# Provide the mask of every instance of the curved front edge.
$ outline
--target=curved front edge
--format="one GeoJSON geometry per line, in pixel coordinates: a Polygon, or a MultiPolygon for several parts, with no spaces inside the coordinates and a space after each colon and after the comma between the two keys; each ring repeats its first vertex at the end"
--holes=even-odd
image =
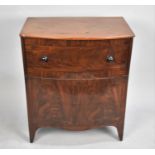
{"type": "Polygon", "coordinates": [[[66,129],[71,130],[84,130],[99,127],[110,124],[108,125],[116,124],[117,128],[119,132],[120,139],[122,139],[122,132],[124,119],[125,105],[125,101],[127,81],[127,76],[112,79],[106,78],[108,79],[84,80],[56,80],[37,78],[27,78],[26,82],[29,90],[28,93],[29,99],[28,109],[31,109],[29,113],[29,117],[30,127],[32,131],[31,137],[34,137],[34,130],[36,130],[36,127],[57,127],[66,129]],[[119,122],[122,122],[119,126],[119,122]]]}

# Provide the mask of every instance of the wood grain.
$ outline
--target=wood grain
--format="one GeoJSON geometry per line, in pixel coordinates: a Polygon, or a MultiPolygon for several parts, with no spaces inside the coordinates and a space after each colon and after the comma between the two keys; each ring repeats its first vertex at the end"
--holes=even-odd
{"type": "Polygon", "coordinates": [[[28,18],[22,30],[20,35],[23,37],[33,37],[38,38],[55,39],[76,40],[93,40],[108,39],[129,38],[133,37],[135,35],[134,34],[126,22],[123,18],[123,17],[75,17],[44,17],[40,18],[36,17],[30,18],[28,18]]]}
{"type": "Polygon", "coordinates": [[[128,70],[129,66],[130,58],[128,55],[130,55],[130,48],[132,43],[132,39],[119,39],[99,41],[96,42],[92,41],[72,41],[61,41],[37,39],[25,39],[24,44],[25,42],[25,60],[27,65],[25,68],[27,75],[34,76],[40,76],[49,77],[54,72],[78,72],[101,71],[107,74],[104,76],[111,75],[121,75],[124,71],[124,75],[127,75],[128,70]],[[107,60],[107,56],[110,55],[114,57],[114,61],[110,64],[107,60]],[[42,62],[41,59],[44,55],[48,57],[48,62],[42,62]]]}
{"type": "Polygon", "coordinates": [[[101,126],[106,125],[112,125],[117,127],[117,123],[119,123],[122,118],[121,115],[121,111],[124,111],[124,105],[125,103],[123,99],[126,94],[127,76],[125,77],[110,79],[86,80],[59,80],[27,78],[28,91],[32,93],[30,102],[29,107],[30,111],[34,116],[29,118],[33,120],[29,121],[34,123],[34,126],[41,127],[57,127],[72,130],[84,130],[101,126]]]}
{"type": "Polygon", "coordinates": [[[33,142],[36,130],[43,127],[55,127],[70,130],[83,130],[106,126],[115,126],[117,129],[120,141],[123,139],[123,134],[125,113],[127,89],[131,55],[132,49],[132,44],[134,35],[123,18],[119,17],[116,18],[112,17],[108,18],[104,17],[94,17],[92,18],[29,18],[25,24],[21,33],[21,39],[23,60],[25,79],[27,100],[28,118],[29,124],[30,142],[33,142]],[[48,62],[44,62],[40,59],[44,56],[48,56],[48,62]],[[111,56],[115,59],[110,62],[107,60],[107,56],[111,56]]]}

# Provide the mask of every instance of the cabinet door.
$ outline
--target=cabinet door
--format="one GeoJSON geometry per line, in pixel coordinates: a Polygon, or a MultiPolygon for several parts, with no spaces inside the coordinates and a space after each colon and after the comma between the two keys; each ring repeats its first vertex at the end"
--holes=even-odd
{"type": "Polygon", "coordinates": [[[30,78],[27,79],[28,102],[28,106],[34,116],[32,116],[36,122],[37,126],[42,127],[48,126],[55,127],[59,127],[74,130],[82,130],[94,127],[105,125],[115,125],[112,123],[118,122],[121,116],[121,114],[125,108],[125,102],[127,82],[127,77],[120,77],[118,78],[111,78],[88,80],[83,79],[81,80],[65,80],[30,78]]]}

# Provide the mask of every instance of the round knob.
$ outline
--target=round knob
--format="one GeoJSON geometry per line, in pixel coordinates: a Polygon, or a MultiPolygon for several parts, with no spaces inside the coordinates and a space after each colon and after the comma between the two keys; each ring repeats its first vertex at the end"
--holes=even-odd
{"type": "Polygon", "coordinates": [[[47,62],[48,61],[48,57],[46,56],[42,56],[41,59],[43,62],[47,62]]]}
{"type": "Polygon", "coordinates": [[[109,62],[113,62],[114,61],[114,57],[110,55],[111,56],[107,56],[107,61],[109,62]]]}

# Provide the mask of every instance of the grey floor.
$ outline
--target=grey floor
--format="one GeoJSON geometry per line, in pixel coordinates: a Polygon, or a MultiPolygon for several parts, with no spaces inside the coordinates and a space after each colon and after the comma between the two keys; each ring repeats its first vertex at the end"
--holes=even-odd
{"type": "MultiPolygon", "coordinates": [[[[24,82],[22,78],[17,80],[16,78],[12,78],[8,77],[2,77],[0,80],[0,116],[0,148],[155,148],[155,122],[154,124],[155,116],[155,112],[154,103],[148,102],[146,103],[144,99],[143,102],[137,101],[135,104],[131,103],[136,101],[133,95],[129,90],[128,97],[126,115],[125,126],[124,139],[122,143],[118,139],[116,129],[113,127],[109,127],[103,128],[84,131],[80,132],[66,131],[59,129],[39,129],[36,134],[35,140],[33,144],[29,143],[28,132],[28,128],[26,106],[24,86],[24,82]]],[[[131,90],[133,88],[128,88],[131,90]]]]}

